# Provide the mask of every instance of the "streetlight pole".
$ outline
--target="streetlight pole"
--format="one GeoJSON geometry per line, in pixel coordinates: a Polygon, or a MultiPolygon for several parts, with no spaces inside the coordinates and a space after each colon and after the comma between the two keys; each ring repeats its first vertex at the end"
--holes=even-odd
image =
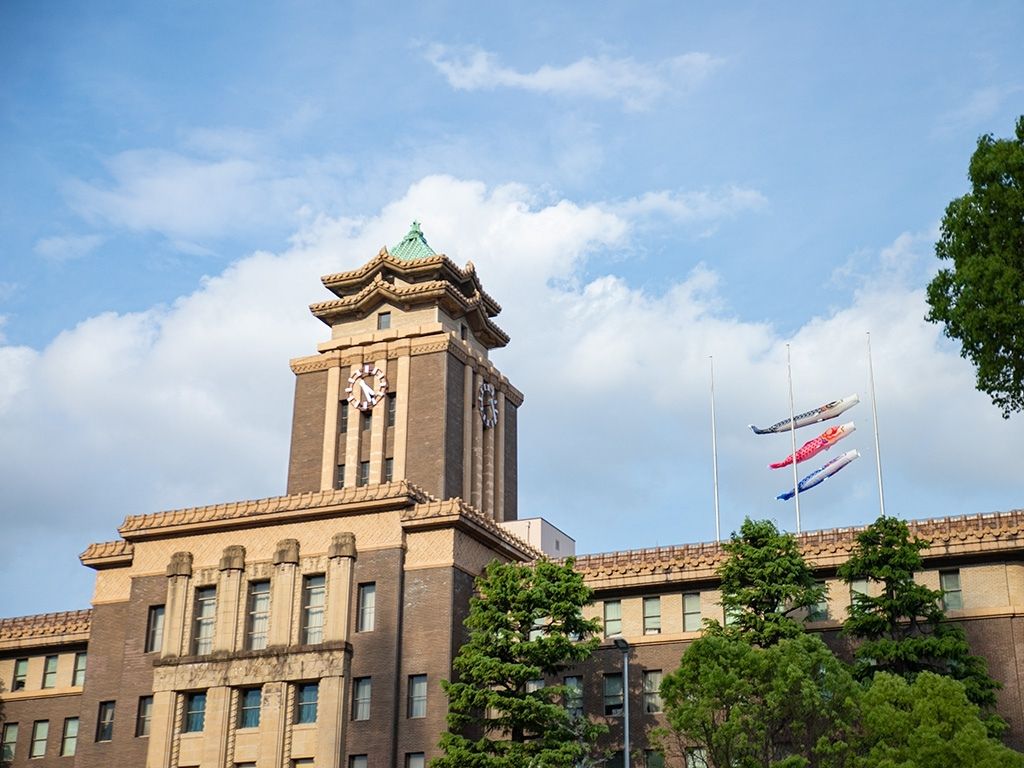
{"type": "Polygon", "coordinates": [[[630,754],[629,683],[628,663],[629,645],[625,638],[620,635],[612,638],[616,648],[622,652],[623,658],[623,723],[624,735],[623,739],[624,753],[623,768],[630,768],[631,764],[630,754]]]}

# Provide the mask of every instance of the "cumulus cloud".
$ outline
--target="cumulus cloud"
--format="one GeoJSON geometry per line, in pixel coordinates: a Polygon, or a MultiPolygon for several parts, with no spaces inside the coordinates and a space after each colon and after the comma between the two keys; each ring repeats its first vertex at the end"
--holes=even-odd
{"type": "MultiPolygon", "coordinates": [[[[798,409],[858,391],[864,403],[849,414],[861,430],[843,446],[860,449],[865,459],[807,496],[801,508],[806,529],[864,522],[877,512],[864,337],[871,330],[889,512],[909,517],[992,511],[1019,502],[1018,464],[1024,441],[973,388],[972,371],[924,318],[923,289],[902,277],[864,282],[849,305],[809,317],[792,334],[733,316],[712,268],[697,263],[655,292],[637,288],[615,273],[584,277],[594,254],[629,249],[637,221],[611,203],[541,202],[529,187],[427,177],[366,219],[311,217],[282,254],[255,252],[172,304],[136,313],[99,315],[63,332],[42,350],[0,345],[0,487],[4,487],[5,532],[13,538],[59,527],[69,542],[52,556],[53,578],[72,585],[0,611],[70,608],[87,600],[88,579],[74,571],[74,555],[90,541],[110,538],[123,515],[284,492],[293,381],[287,359],[312,352],[329,331],[308,314],[307,305],[325,298],[319,275],[356,267],[399,238],[416,217],[432,246],[461,264],[473,259],[486,289],[506,307],[497,320],[513,337],[509,348],[495,352],[494,361],[526,395],[519,429],[521,516],[544,515],[579,539],[583,552],[685,542],[712,537],[708,357],[714,355],[723,530],[733,530],[746,514],[792,524],[792,506],[773,500],[791,479],[764,466],[788,453],[788,439],[751,436],[747,423],[781,420],[789,408],[784,345],[791,344],[798,409]]],[[[0,561],[13,594],[39,595],[33,569],[0,561]]]]}
{"type": "Polygon", "coordinates": [[[456,49],[440,44],[433,44],[426,49],[426,58],[446,79],[453,89],[469,91],[514,88],[538,93],[621,102],[624,107],[631,110],[647,109],[659,98],[673,91],[687,90],[702,84],[723,61],[704,52],[691,52],[654,63],[639,63],[631,57],[613,58],[608,56],[584,57],[564,66],[544,65],[531,72],[523,72],[501,64],[495,54],[478,48],[456,49]]]}

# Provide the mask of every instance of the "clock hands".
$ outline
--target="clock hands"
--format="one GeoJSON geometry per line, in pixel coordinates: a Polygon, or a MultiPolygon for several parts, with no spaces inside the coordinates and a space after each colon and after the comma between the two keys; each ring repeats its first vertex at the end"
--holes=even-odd
{"type": "Polygon", "coordinates": [[[375,399],[376,395],[373,390],[369,387],[363,379],[360,379],[358,382],[366,397],[368,402],[372,403],[375,399]]]}

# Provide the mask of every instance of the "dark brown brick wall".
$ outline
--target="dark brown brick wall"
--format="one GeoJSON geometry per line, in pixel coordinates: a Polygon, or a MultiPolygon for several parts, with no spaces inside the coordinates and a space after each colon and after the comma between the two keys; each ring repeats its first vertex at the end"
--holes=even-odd
{"type": "Polygon", "coordinates": [[[504,432],[505,436],[504,479],[504,520],[516,520],[518,512],[517,507],[517,487],[518,480],[517,457],[517,408],[506,399],[505,413],[501,415],[505,418],[504,432]]]}
{"type": "Polygon", "coordinates": [[[465,365],[455,357],[448,355],[447,360],[447,369],[445,406],[447,414],[445,425],[445,490],[443,498],[461,497],[463,493],[463,439],[465,396],[464,385],[465,365]]]}
{"type": "MultiPolygon", "coordinates": [[[[4,701],[3,706],[3,723],[18,723],[19,729],[14,758],[10,763],[11,768],[21,768],[25,766],[33,766],[37,768],[56,768],[69,765],[73,759],[69,757],[60,757],[60,752],[65,718],[79,716],[81,695],[76,694],[64,696],[51,696],[11,701],[4,701]],[[44,757],[29,759],[29,752],[34,721],[47,720],[49,724],[48,738],[44,757]]],[[[74,649],[68,647],[61,647],[53,652],[67,652],[74,649]]],[[[78,744],[81,745],[84,737],[81,729],[78,744]]],[[[36,649],[33,649],[32,655],[36,655],[36,649]]],[[[84,650],[83,646],[76,650],[84,650]]]]}
{"type": "Polygon", "coordinates": [[[445,429],[444,424],[445,416],[447,372],[447,352],[413,356],[410,363],[410,373],[406,473],[409,480],[430,494],[439,497],[445,497],[445,429]]]}
{"type": "MultiPolygon", "coordinates": [[[[327,371],[317,371],[297,375],[294,400],[291,445],[287,485],[287,493],[292,494],[320,490],[321,471],[327,386],[327,371]]],[[[359,423],[350,415],[350,428],[359,423]]]]}

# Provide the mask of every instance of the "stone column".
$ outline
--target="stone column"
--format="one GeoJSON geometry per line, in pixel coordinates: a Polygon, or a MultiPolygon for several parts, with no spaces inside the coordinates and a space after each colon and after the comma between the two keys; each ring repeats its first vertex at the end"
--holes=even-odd
{"type": "MultiPolygon", "coordinates": [[[[340,403],[340,407],[344,407],[349,409],[345,448],[344,454],[345,458],[345,465],[344,488],[351,488],[355,486],[358,473],[359,457],[359,444],[361,432],[361,411],[353,407],[347,402],[340,403]]],[[[356,373],[361,367],[359,363],[351,365],[350,374],[356,373]]]]}
{"type": "MultiPolygon", "coordinates": [[[[482,510],[483,488],[483,433],[482,420],[477,413],[472,416],[472,447],[473,473],[472,492],[470,502],[477,510],[482,510]]],[[[478,373],[474,375],[473,397],[475,398],[483,381],[483,376],[478,373]]]]}
{"type": "Polygon", "coordinates": [[[191,596],[192,556],[191,552],[176,552],[172,556],[166,571],[168,582],[165,606],[165,620],[161,656],[163,658],[180,656],[186,653],[188,634],[186,624],[187,607],[191,596]]]}
{"type": "Polygon", "coordinates": [[[240,623],[244,625],[245,609],[240,605],[244,599],[243,588],[245,561],[245,548],[240,545],[230,545],[224,549],[220,560],[217,590],[216,618],[213,651],[235,651],[236,640],[239,636],[240,623]]]}
{"type": "Polygon", "coordinates": [[[483,487],[481,511],[488,516],[495,517],[494,506],[495,480],[495,436],[497,423],[490,428],[483,430],[483,487]]]}
{"type": "Polygon", "coordinates": [[[338,415],[340,392],[341,370],[340,366],[328,368],[326,402],[324,416],[324,432],[322,457],[321,481],[320,486],[321,490],[329,490],[334,488],[334,480],[336,469],[338,435],[338,415]]]}
{"type": "Polygon", "coordinates": [[[315,763],[319,766],[340,766],[345,722],[345,680],[342,675],[320,678],[318,692],[317,735],[315,763]]]}
{"type": "Polygon", "coordinates": [[[288,724],[286,720],[286,698],[289,692],[287,682],[267,682],[262,687],[259,735],[258,768],[281,768],[284,758],[284,734],[288,724]]]}
{"type": "Polygon", "coordinates": [[[349,623],[353,565],[356,558],[355,534],[348,532],[334,534],[328,553],[328,570],[326,576],[326,595],[324,641],[347,641],[349,636],[349,623]]]}
{"type": "MultiPolygon", "coordinates": [[[[369,484],[380,484],[383,479],[383,458],[385,438],[387,402],[385,397],[376,404],[371,410],[370,451],[369,484]]],[[[375,361],[374,365],[382,371],[386,371],[387,365],[387,359],[375,361]]]]}
{"type": "Polygon", "coordinates": [[[495,429],[496,433],[494,449],[495,453],[494,520],[501,522],[505,520],[504,506],[505,496],[505,429],[506,401],[505,394],[499,391],[497,395],[498,419],[495,429]]]}
{"type": "Polygon", "coordinates": [[[172,691],[155,691],[153,695],[153,706],[146,762],[146,768],[169,768],[173,741],[175,734],[176,694],[172,691]]]}
{"type": "Polygon", "coordinates": [[[230,700],[231,689],[225,686],[209,687],[206,692],[206,709],[204,721],[202,754],[204,765],[217,766],[225,765],[227,754],[227,746],[228,730],[230,726],[230,700]]]}
{"type": "Polygon", "coordinates": [[[473,367],[467,362],[464,371],[463,442],[463,483],[462,498],[469,503],[472,497],[473,459],[473,405],[475,394],[473,390],[473,367]]]}
{"type": "Polygon", "coordinates": [[[274,558],[274,570],[271,586],[271,611],[268,638],[268,646],[287,646],[293,641],[293,619],[297,573],[299,558],[299,542],[295,539],[283,539],[276,544],[274,558]]]}

